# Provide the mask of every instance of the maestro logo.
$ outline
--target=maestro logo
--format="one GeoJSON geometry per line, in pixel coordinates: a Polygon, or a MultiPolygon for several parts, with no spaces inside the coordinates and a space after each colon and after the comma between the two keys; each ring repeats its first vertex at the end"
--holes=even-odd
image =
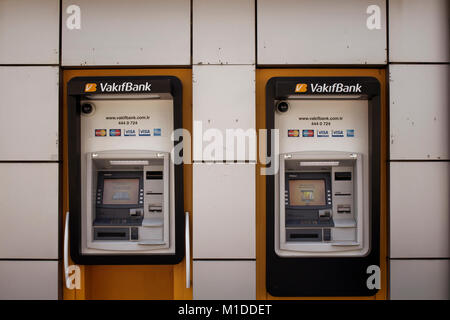
{"type": "Polygon", "coordinates": [[[97,84],[95,83],[87,83],[85,86],[85,92],[96,92],[97,90],[97,84]]]}
{"type": "Polygon", "coordinates": [[[307,92],[308,85],[303,83],[298,83],[295,88],[295,92],[299,93],[303,92],[307,92]]]}

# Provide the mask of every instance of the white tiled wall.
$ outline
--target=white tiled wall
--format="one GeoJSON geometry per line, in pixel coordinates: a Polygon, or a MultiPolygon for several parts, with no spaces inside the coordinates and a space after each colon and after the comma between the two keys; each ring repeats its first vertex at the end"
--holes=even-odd
{"type": "MultiPolygon", "coordinates": [[[[231,66],[219,65],[193,65],[193,111],[194,129],[193,154],[194,160],[202,161],[219,161],[227,159],[227,148],[225,139],[228,129],[241,129],[245,131],[255,129],[255,65],[235,65],[231,66]],[[207,130],[218,130],[223,138],[223,148],[216,153],[207,152],[212,146],[207,130]],[[196,129],[199,122],[201,126],[201,131],[196,129]]],[[[247,144],[245,153],[239,154],[234,152],[235,157],[229,160],[255,160],[256,149],[249,149],[247,144]]],[[[237,140],[234,147],[237,148],[237,140]]]]}
{"type": "Polygon", "coordinates": [[[449,42],[450,30],[448,22],[450,5],[448,0],[389,0],[389,32],[390,44],[389,49],[390,61],[395,62],[450,62],[450,57],[449,42]]]}
{"type": "Polygon", "coordinates": [[[258,0],[257,5],[257,36],[258,64],[284,64],[383,64],[387,62],[386,47],[386,2],[382,0],[341,0],[337,2],[333,0],[282,0],[278,1],[266,0],[258,0]],[[376,6],[380,19],[380,29],[369,29],[366,22],[372,15],[371,10],[367,13],[369,6],[376,6]]]}
{"type": "Polygon", "coordinates": [[[450,148],[449,129],[449,27],[449,4],[447,0],[422,1],[418,0],[389,0],[389,60],[394,63],[389,65],[390,112],[390,239],[390,299],[449,299],[450,285],[449,279],[450,229],[449,152],[450,148]]]}
{"type": "Polygon", "coordinates": [[[193,275],[194,299],[199,300],[209,300],[213,299],[228,300],[252,300],[256,298],[256,279],[255,275],[256,269],[256,265],[255,261],[225,261],[194,261],[193,266],[193,275]]]}
{"type": "Polygon", "coordinates": [[[0,300],[25,300],[29,299],[36,300],[53,300],[58,299],[58,270],[58,261],[0,261],[0,300]]]}
{"type": "Polygon", "coordinates": [[[450,116],[448,91],[450,86],[449,77],[450,69],[448,65],[418,65],[403,64],[390,66],[390,155],[392,160],[410,159],[425,160],[431,159],[436,160],[441,159],[450,160],[449,122],[450,116]]]}
{"type": "Polygon", "coordinates": [[[391,213],[390,226],[390,258],[450,258],[450,162],[391,162],[390,171],[390,209],[391,213]]]}
{"type": "Polygon", "coordinates": [[[390,292],[390,298],[394,300],[446,300],[450,299],[450,291],[449,287],[450,279],[450,265],[449,260],[391,260],[390,267],[390,277],[391,281],[390,292]]]}
{"type": "Polygon", "coordinates": [[[217,0],[193,0],[193,64],[255,64],[255,18],[254,14],[255,8],[255,0],[231,0],[227,1],[217,0]]]}
{"type": "Polygon", "coordinates": [[[66,66],[81,65],[190,65],[190,0],[157,1],[135,0],[131,2],[118,0],[102,1],[76,0],[63,0],[62,5],[62,64],[66,66]],[[81,23],[79,29],[70,29],[66,26],[66,22],[73,13],[67,13],[67,8],[72,5],[79,6],[81,14],[81,23]]]}
{"type": "Polygon", "coordinates": [[[59,119],[58,103],[59,85],[59,67],[30,66],[22,67],[0,67],[0,160],[58,160],[58,143],[59,135],[58,131],[59,119]]]}
{"type": "Polygon", "coordinates": [[[59,251],[59,97],[60,90],[59,53],[60,1],[56,0],[0,0],[0,299],[58,299],[59,285],[58,279],[59,251]]]}
{"type": "Polygon", "coordinates": [[[251,142],[256,142],[255,123],[255,1],[251,0],[213,1],[193,0],[193,150],[194,169],[193,174],[193,219],[194,299],[254,299],[256,275],[255,263],[255,163],[222,164],[223,160],[255,161],[256,148],[248,148],[251,142]],[[235,136],[236,131],[232,132],[226,129],[240,130],[249,136],[244,138],[245,151],[238,153],[239,140],[235,136]],[[223,259],[237,259],[232,262],[223,259]],[[200,161],[214,162],[206,164],[200,161]],[[197,259],[210,259],[207,261],[197,259]]]}
{"type": "Polygon", "coordinates": [[[0,0],[0,64],[55,64],[59,63],[59,0],[0,0]]]}
{"type": "Polygon", "coordinates": [[[0,204],[0,258],[5,259],[58,259],[58,163],[0,163],[0,204]]]}
{"type": "Polygon", "coordinates": [[[255,259],[255,165],[246,163],[226,164],[196,163],[193,167],[193,208],[195,215],[195,222],[193,226],[193,259],[222,259],[227,258],[242,259],[255,259]]]}

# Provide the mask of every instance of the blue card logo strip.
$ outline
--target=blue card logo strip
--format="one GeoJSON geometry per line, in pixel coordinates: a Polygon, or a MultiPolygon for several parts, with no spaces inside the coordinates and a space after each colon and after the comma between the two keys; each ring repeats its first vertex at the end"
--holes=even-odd
{"type": "Polygon", "coordinates": [[[153,131],[153,135],[156,136],[161,136],[161,128],[155,128],[153,131]]]}
{"type": "Polygon", "coordinates": [[[354,131],[356,130],[352,129],[348,129],[347,132],[347,137],[353,137],[355,136],[355,132],[354,131]]]}

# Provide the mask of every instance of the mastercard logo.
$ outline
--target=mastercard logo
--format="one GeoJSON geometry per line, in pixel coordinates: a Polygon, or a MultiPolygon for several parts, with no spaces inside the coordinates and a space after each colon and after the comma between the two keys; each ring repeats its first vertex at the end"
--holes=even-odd
{"type": "Polygon", "coordinates": [[[307,84],[299,83],[296,85],[295,92],[306,92],[307,90],[307,84]]]}
{"type": "Polygon", "coordinates": [[[85,92],[96,92],[97,90],[97,85],[94,83],[87,83],[85,86],[85,92]]]}
{"type": "Polygon", "coordinates": [[[106,136],[107,132],[106,129],[95,129],[95,136],[106,136]]]}

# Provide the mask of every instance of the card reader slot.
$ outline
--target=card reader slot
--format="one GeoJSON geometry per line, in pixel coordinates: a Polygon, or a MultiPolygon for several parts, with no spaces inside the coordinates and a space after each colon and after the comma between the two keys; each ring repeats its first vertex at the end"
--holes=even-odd
{"type": "Polygon", "coordinates": [[[338,214],[351,213],[351,206],[349,205],[339,205],[338,204],[337,209],[338,214]]]}

